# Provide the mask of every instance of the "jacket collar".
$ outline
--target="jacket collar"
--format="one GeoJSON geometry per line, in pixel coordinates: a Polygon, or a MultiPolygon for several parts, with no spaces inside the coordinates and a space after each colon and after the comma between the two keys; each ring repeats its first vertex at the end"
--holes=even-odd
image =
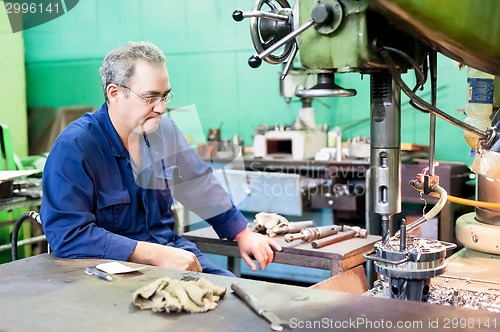
{"type": "Polygon", "coordinates": [[[115,157],[124,157],[128,156],[128,152],[125,148],[116,130],[113,125],[109,116],[107,104],[105,102],[94,114],[101,126],[107,139],[110,144],[112,152],[115,157]]]}

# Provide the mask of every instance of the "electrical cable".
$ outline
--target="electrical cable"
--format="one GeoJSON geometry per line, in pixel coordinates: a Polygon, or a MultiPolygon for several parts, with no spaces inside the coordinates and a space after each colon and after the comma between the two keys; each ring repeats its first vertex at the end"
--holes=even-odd
{"type": "Polygon", "coordinates": [[[386,63],[388,68],[392,75],[394,80],[405,94],[412,100],[416,102],[428,112],[432,113],[444,120],[450,123],[474,134],[480,137],[480,139],[487,139],[489,135],[486,132],[457,119],[428,103],[415,94],[405,83],[401,78],[398,71],[397,71],[394,63],[387,50],[381,49],[380,53],[386,63]]]}
{"type": "MultiPolygon", "coordinates": [[[[412,91],[414,94],[418,89],[422,89],[427,80],[427,62],[424,62],[424,69],[421,69],[417,62],[406,53],[398,49],[385,46],[380,47],[387,51],[392,52],[398,55],[408,62],[415,70],[415,74],[416,84],[412,91]]],[[[426,109],[422,108],[418,105],[410,98],[409,104],[414,108],[424,113],[430,113],[426,109]]]]}
{"type": "Polygon", "coordinates": [[[414,68],[417,83],[415,88],[414,89],[416,92],[416,88],[417,89],[424,84],[426,80],[426,76],[416,61],[412,58],[406,53],[398,49],[392,47],[382,46],[382,49],[397,54],[405,60],[414,68]]]}
{"type": "Polygon", "coordinates": [[[14,224],[12,232],[11,245],[11,257],[12,261],[13,261],[17,260],[18,256],[18,241],[19,231],[24,221],[29,218],[41,224],[41,221],[39,213],[34,211],[30,211],[23,214],[18,218],[14,224]]]}
{"type": "MultiPolygon", "coordinates": [[[[407,225],[406,230],[407,234],[416,229],[433,218],[442,210],[445,205],[447,201],[448,196],[446,190],[438,185],[430,187],[431,192],[435,192],[440,196],[438,201],[431,210],[411,224],[407,225]]],[[[417,181],[410,181],[410,186],[422,189],[424,185],[417,181]]],[[[398,231],[395,235],[397,237],[401,233],[398,231]]]]}

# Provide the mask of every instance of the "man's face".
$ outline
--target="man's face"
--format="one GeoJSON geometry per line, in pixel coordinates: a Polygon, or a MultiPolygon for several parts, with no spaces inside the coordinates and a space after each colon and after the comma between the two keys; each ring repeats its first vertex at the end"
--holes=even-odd
{"type": "Polygon", "coordinates": [[[127,87],[119,87],[121,91],[118,102],[119,112],[119,120],[122,126],[124,126],[134,133],[137,134],[154,132],[158,127],[161,118],[165,112],[166,108],[165,104],[161,101],[158,103],[155,101],[149,104],[145,99],[152,97],[161,97],[166,95],[171,89],[168,73],[164,64],[153,65],[139,59],[135,65],[135,71],[127,87]]]}

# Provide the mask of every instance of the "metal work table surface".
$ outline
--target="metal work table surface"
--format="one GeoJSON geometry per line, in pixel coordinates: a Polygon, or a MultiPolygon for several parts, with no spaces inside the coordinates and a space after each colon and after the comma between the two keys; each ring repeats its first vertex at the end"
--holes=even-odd
{"type": "MultiPolygon", "coordinates": [[[[177,314],[155,313],[148,310],[141,311],[132,304],[132,295],[135,290],[161,277],[181,278],[186,272],[149,266],[145,269],[130,274],[114,275],[111,282],[83,274],[85,268],[108,260],[90,259],[61,259],[51,255],[43,254],[9,263],[0,265],[0,311],[2,315],[0,330],[4,332],[11,331],[188,331],[270,331],[270,325],[260,318],[229,291],[215,310],[199,314],[177,314]]],[[[418,322],[422,323],[411,331],[440,330],[429,327],[429,322],[439,321],[441,329],[448,319],[467,319],[474,323],[498,319],[500,324],[500,315],[485,311],[477,311],[427,304],[358,296],[342,293],[218,276],[198,274],[219,285],[230,288],[231,283],[236,283],[255,296],[283,319],[290,322],[295,331],[310,330],[311,324],[317,324],[315,330],[334,330],[341,323],[352,330],[380,330],[380,326],[396,326],[396,324],[418,322]]]]}
{"type": "Polygon", "coordinates": [[[41,205],[41,198],[34,199],[30,199],[26,197],[20,196],[14,196],[7,199],[0,199],[0,211],[11,211],[15,209],[25,209],[25,210],[37,208],[41,205]]]}
{"type": "MultiPolygon", "coordinates": [[[[364,262],[363,254],[367,253],[373,249],[374,242],[380,241],[381,236],[370,235],[366,238],[354,238],[330,245],[317,249],[312,248],[311,243],[303,241],[295,241],[290,243],[286,243],[283,236],[278,236],[271,238],[283,247],[282,252],[276,252],[274,262],[291,265],[322,269],[331,271],[332,276],[350,269],[364,262]]],[[[231,258],[241,258],[236,241],[230,241],[219,238],[212,227],[204,228],[184,233],[182,236],[195,243],[202,252],[227,256],[231,258]]],[[[229,262],[229,267],[235,275],[239,272],[238,259],[229,262]]]]}
{"type": "Polygon", "coordinates": [[[445,273],[438,277],[433,279],[433,284],[445,287],[481,292],[488,292],[500,295],[500,256],[484,253],[464,247],[450,257],[446,259],[447,265],[445,273]]]}

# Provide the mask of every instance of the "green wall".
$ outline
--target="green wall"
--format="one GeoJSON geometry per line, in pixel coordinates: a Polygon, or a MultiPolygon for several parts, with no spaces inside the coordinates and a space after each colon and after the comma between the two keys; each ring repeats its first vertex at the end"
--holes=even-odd
{"type": "MultiPolygon", "coordinates": [[[[250,3],[244,0],[181,1],[177,0],[109,0],[103,1],[83,0],[71,11],[55,20],[25,32],[26,59],[28,94],[28,105],[58,107],[72,105],[91,105],[98,108],[103,102],[98,70],[105,53],[129,40],[151,40],[162,48],[167,57],[170,76],[175,97],[170,106],[196,105],[204,134],[212,127],[219,127],[223,121],[222,137],[228,139],[235,134],[242,135],[247,143],[251,141],[254,128],[260,124],[291,123],[296,116],[299,103],[292,103],[292,111],[288,113],[284,99],[279,96],[279,82],[280,66],[265,66],[257,70],[248,67],[247,58],[255,52],[250,40],[248,21],[238,24],[232,20],[231,13],[236,8],[248,8],[250,3]]],[[[325,106],[318,103],[318,122],[331,122],[334,115],[324,112],[325,106]]]]}
{"type": "MultiPolygon", "coordinates": [[[[337,75],[338,83],[345,88],[355,88],[358,92],[355,97],[334,99],[334,122],[343,127],[347,127],[343,134],[344,139],[355,136],[369,136],[369,99],[370,93],[369,89],[370,77],[354,73],[342,75],[337,75]]],[[[437,107],[459,119],[465,119],[464,110],[466,99],[466,77],[467,69],[458,70],[457,62],[439,54],[438,58],[437,107]]],[[[465,142],[462,130],[438,118],[436,133],[436,160],[459,161],[468,164],[472,163],[469,146],[465,142]]],[[[416,110],[409,105],[407,96],[402,93],[401,104],[402,119],[401,130],[403,142],[428,145],[429,139],[429,116],[416,110]]],[[[430,102],[430,86],[428,81],[424,90],[416,93],[426,100],[430,102]]],[[[414,87],[414,71],[402,75],[409,87],[414,87]]]]}
{"type": "Polygon", "coordinates": [[[28,149],[26,107],[26,93],[25,76],[24,57],[23,34],[19,33],[14,34],[11,30],[9,20],[2,2],[0,5],[0,123],[8,125],[11,131],[14,151],[18,156],[26,156],[28,149]]]}
{"type": "MultiPolygon", "coordinates": [[[[247,64],[247,58],[255,52],[250,39],[248,21],[235,23],[230,16],[235,8],[251,9],[253,1],[243,0],[207,0],[203,1],[175,0],[86,0],[81,2],[73,10],[53,21],[25,31],[25,37],[28,105],[58,107],[72,105],[91,105],[97,108],[103,101],[98,73],[98,69],[106,53],[129,40],[150,40],[160,46],[167,55],[170,75],[175,96],[170,106],[195,105],[205,134],[210,127],[219,127],[223,122],[222,137],[228,140],[233,134],[243,135],[246,143],[251,143],[255,127],[260,124],[291,124],[301,104],[293,101],[289,113],[283,98],[279,96],[279,77],[282,67],[264,64],[258,69],[250,69],[247,64]]],[[[352,98],[326,99],[327,105],[314,100],[317,123],[350,127],[344,131],[344,140],[354,135],[369,135],[369,121],[360,121],[369,117],[369,77],[365,76],[362,81],[359,74],[337,75],[338,83],[346,87],[358,89],[358,95],[352,98]]],[[[456,110],[465,107],[465,71],[458,72],[450,59],[440,57],[440,68],[438,105],[449,112],[460,117],[456,110]]],[[[468,151],[460,130],[438,119],[438,159],[469,161],[468,151]]],[[[403,141],[427,145],[427,116],[414,111],[403,100],[403,141]]]]}

